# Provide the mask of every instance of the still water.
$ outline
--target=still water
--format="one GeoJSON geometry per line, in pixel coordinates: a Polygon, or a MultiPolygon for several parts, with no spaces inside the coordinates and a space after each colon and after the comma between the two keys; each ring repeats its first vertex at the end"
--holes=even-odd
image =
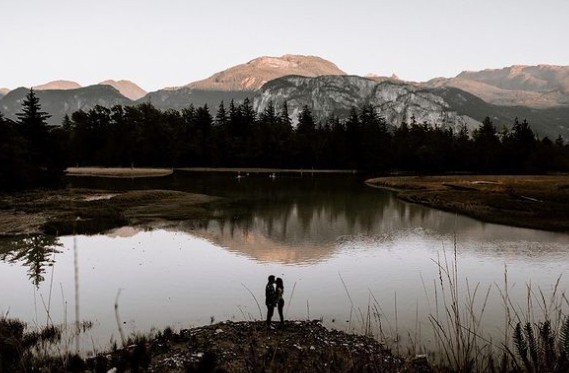
{"type": "Polygon", "coordinates": [[[216,195],[237,201],[231,208],[231,218],[198,223],[189,221],[143,228],[125,227],[95,236],[36,237],[0,242],[0,312],[36,325],[69,323],[75,320],[75,285],[79,285],[79,319],[93,322],[93,327],[83,334],[81,343],[84,351],[104,349],[112,340],[120,342],[118,323],[126,336],[170,326],[180,328],[208,324],[213,321],[262,319],[264,315],[264,287],[269,273],[283,278],[285,286],[285,317],[292,319],[322,319],[326,326],[362,333],[368,331],[392,341],[395,335],[427,347],[432,341],[432,327],[428,317],[437,313],[437,303],[441,299],[439,266],[446,258],[452,267],[456,251],[461,302],[478,284],[477,309],[481,309],[487,290],[490,294],[482,317],[484,333],[494,337],[502,335],[504,328],[504,306],[500,293],[507,289],[513,308],[521,310],[527,306],[528,287],[538,298],[540,290],[547,298],[558,280],[559,293],[569,288],[569,235],[483,223],[469,218],[398,201],[392,192],[369,187],[356,175],[279,174],[273,180],[263,173],[238,179],[232,174],[206,174],[179,172],[166,178],[132,180],[88,178],[70,178],[70,186],[116,190],[139,189],[171,189],[216,195]]]}

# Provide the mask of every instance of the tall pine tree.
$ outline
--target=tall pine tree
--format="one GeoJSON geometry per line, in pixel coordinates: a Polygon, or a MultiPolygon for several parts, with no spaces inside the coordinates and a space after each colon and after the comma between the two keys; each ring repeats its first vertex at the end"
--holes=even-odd
{"type": "Polygon", "coordinates": [[[45,147],[47,140],[47,136],[49,131],[47,121],[52,116],[41,110],[39,99],[31,88],[23,102],[22,107],[22,112],[16,114],[18,121],[17,121],[23,134],[30,142],[31,148],[42,153],[46,151],[45,147]]]}

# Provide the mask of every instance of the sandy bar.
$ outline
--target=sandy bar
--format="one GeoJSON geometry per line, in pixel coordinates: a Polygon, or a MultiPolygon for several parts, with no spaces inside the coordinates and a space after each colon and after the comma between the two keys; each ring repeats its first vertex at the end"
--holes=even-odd
{"type": "Polygon", "coordinates": [[[170,175],[173,173],[173,169],[163,168],[115,168],[93,167],[71,167],[66,170],[66,174],[70,176],[86,176],[101,177],[124,178],[153,177],[157,177],[170,175]]]}

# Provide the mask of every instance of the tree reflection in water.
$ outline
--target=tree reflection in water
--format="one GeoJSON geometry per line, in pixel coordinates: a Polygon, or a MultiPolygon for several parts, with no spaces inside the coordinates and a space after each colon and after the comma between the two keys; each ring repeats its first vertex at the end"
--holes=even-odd
{"type": "Polygon", "coordinates": [[[63,246],[56,236],[52,236],[40,234],[35,235],[29,235],[10,239],[1,246],[0,256],[0,260],[10,263],[22,264],[28,268],[27,273],[30,280],[34,286],[39,287],[40,283],[44,281],[47,268],[55,264],[54,254],[62,252],[56,248],[63,246]]]}

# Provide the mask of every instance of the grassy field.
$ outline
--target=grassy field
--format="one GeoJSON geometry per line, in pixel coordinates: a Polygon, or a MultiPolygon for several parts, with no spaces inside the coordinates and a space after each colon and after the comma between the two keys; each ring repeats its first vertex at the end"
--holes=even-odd
{"type": "Polygon", "coordinates": [[[537,175],[462,175],[460,176],[426,176],[384,177],[367,180],[368,185],[392,189],[397,191],[397,196],[402,200],[443,210],[467,215],[483,221],[529,228],[557,231],[569,231],[569,175],[555,175],[549,176],[537,175]]]}

